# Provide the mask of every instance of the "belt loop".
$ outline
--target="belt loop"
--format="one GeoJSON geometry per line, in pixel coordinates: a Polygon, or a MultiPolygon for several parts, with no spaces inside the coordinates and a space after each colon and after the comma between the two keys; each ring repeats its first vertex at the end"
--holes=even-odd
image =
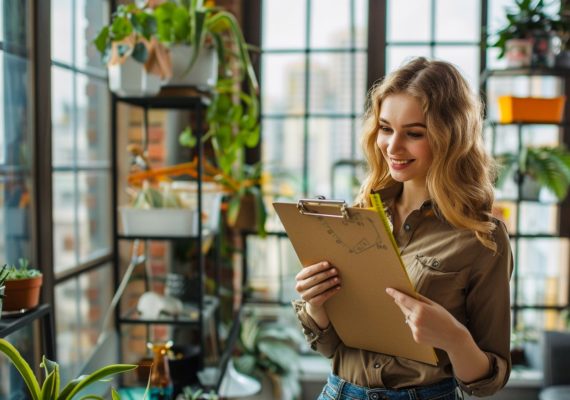
{"type": "Polygon", "coordinates": [[[417,400],[420,398],[418,398],[416,390],[413,388],[409,389],[408,388],[408,392],[410,400],[417,400]]]}

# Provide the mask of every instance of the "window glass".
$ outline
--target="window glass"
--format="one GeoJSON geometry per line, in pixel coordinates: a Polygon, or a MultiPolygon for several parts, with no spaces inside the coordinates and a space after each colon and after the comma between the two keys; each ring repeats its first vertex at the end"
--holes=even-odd
{"type": "Polygon", "coordinates": [[[387,0],[387,38],[388,42],[402,41],[425,42],[430,40],[431,0],[387,0]]]}
{"type": "Polygon", "coordinates": [[[435,46],[434,57],[438,59],[444,60],[453,64],[459,69],[463,76],[469,83],[473,92],[478,94],[479,88],[479,73],[480,69],[479,56],[479,48],[477,45],[469,46],[443,46],[435,46]]]}
{"type": "Polygon", "coordinates": [[[305,59],[302,54],[271,54],[267,53],[262,58],[262,74],[261,78],[262,84],[262,90],[261,95],[263,112],[266,114],[279,114],[283,113],[295,115],[300,115],[304,112],[305,104],[305,59]]]}
{"type": "Polygon", "coordinates": [[[103,319],[110,304],[112,293],[112,286],[108,284],[112,280],[111,266],[107,264],[93,271],[83,274],[77,279],[72,279],[56,286],[55,294],[57,319],[56,333],[58,352],[58,359],[62,375],[62,381],[71,379],[81,373],[84,364],[90,357],[102,329],[103,319]]]}
{"type": "Polygon", "coordinates": [[[77,217],[77,200],[75,176],[73,173],[65,172],[61,172],[53,174],[53,232],[54,254],[54,272],[56,273],[75,266],[77,259],[76,255],[77,247],[77,241],[75,224],[77,217]]]}
{"type": "Polygon", "coordinates": [[[108,23],[109,9],[109,0],[76,0],[75,7],[75,29],[76,33],[75,38],[75,63],[78,68],[83,68],[90,67],[105,71],[105,65],[102,63],[100,55],[92,42],[102,27],[108,23]]]}
{"type": "Polygon", "coordinates": [[[331,193],[331,182],[334,163],[341,159],[352,159],[351,153],[353,141],[353,136],[351,119],[339,118],[334,119],[326,118],[310,118],[309,123],[309,178],[310,196],[323,195],[330,199],[331,193]]]}
{"type": "Polygon", "coordinates": [[[79,262],[83,263],[111,252],[111,213],[109,201],[111,184],[109,175],[105,172],[81,172],[78,177],[78,195],[79,199],[77,223],[79,231],[77,235],[79,239],[78,249],[79,251],[79,262]]]}
{"type": "Polygon", "coordinates": [[[51,49],[52,59],[63,63],[72,64],[73,60],[73,49],[74,37],[72,33],[73,29],[73,0],[51,0],[51,42],[52,44],[51,49]]]}
{"type": "Polygon", "coordinates": [[[480,0],[464,0],[460,1],[454,0],[435,0],[435,37],[436,41],[446,41],[450,42],[463,41],[479,42],[480,38],[480,0]]]}
{"type": "Polygon", "coordinates": [[[290,0],[286,1],[278,0],[264,0],[262,7],[263,16],[262,17],[262,47],[265,49],[299,49],[306,47],[306,0],[290,0]]]}
{"type": "Polygon", "coordinates": [[[353,75],[355,59],[353,54],[348,53],[327,53],[323,54],[312,54],[310,60],[310,84],[309,101],[310,105],[309,110],[312,113],[350,113],[352,110],[354,94],[351,89],[354,82],[350,79],[353,75]]]}
{"type": "Polygon", "coordinates": [[[353,44],[353,38],[351,35],[351,2],[348,0],[312,0],[310,3],[312,8],[311,11],[310,32],[311,36],[310,41],[310,47],[315,48],[350,48],[353,44]]]}
{"type": "Polygon", "coordinates": [[[71,71],[55,66],[52,69],[52,88],[58,88],[52,91],[52,162],[54,166],[68,166],[72,165],[75,159],[75,138],[76,126],[74,104],[74,75],[71,71]]]}
{"type": "Polygon", "coordinates": [[[368,0],[355,0],[355,6],[354,10],[355,16],[355,44],[357,48],[366,48],[368,40],[368,0]]]}
{"type": "Polygon", "coordinates": [[[425,57],[430,57],[431,53],[429,46],[402,46],[393,45],[387,46],[386,53],[386,72],[388,73],[396,69],[405,62],[414,57],[424,56],[425,57]]]}
{"type": "Polygon", "coordinates": [[[109,93],[107,85],[105,81],[97,78],[92,78],[86,75],[77,75],[76,115],[77,121],[77,126],[75,130],[77,145],[77,162],[81,165],[89,165],[110,166],[109,125],[109,93]]]}

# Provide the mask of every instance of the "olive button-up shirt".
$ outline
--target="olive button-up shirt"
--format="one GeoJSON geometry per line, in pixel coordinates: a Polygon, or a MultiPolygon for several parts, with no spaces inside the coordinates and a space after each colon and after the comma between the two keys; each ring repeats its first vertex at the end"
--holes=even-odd
{"type": "MultiPolygon", "coordinates": [[[[443,306],[461,323],[466,326],[479,347],[490,359],[491,373],[477,382],[458,382],[462,389],[471,395],[486,396],[493,394],[506,384],[511,370],[510,353],[510,305],[509,282],[512,266],[512,255],[508,234],[503,223],[497,220],[494,235],[497,251],[493,252],[478,241],[472,231],[455,228],[434,214],[430,201],[426,201],[419,209],[414,211],[407,217],[399,231],[394,233],[405,266],[416,291],[443,306]]],[[[407,359],[344,346],[332,325],[321,330],[306,312],[304,302],[296,299],[293,304],[307,340],[313,349],[332,359],[332,371],[341,378],[361,386],[370,387],[400,388],[429,385],[454,376],[450,359],[444,351],[437,349],[438,365],[434,366],[407,359]]],[[[395,198],[402,189],[401,184],[379,191],[389,215],[395,198]]]]}

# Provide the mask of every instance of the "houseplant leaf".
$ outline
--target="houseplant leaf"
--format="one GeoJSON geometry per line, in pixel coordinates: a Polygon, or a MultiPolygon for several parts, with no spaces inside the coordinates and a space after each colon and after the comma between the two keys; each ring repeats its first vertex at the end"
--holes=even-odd
{"type": "MultiPolygon", "coordinates": [[[[54,380],[53,384],[55,396],[52,398],[56,399],[60,389],[60,380],[59,367],[58,363],[50,360],[43,356],[40,366],[44,368],[44,372],[47,377],[55,371],[58,371],[54,375],[54,380]]],[[[47,381],[47,378],[42,387],[42,393],[47,381]]],[[[44,398],[42,394],[42,399],[44,398]]]]}
{"type": "Polygon", "coordinates": [[[137,368],[137,365],[127,364],[116,364],[112,365],[106,366],[86,376],[81,376],[73,380],[65,386],[57,400],[71,400],[76,393],[88,386],[109,376],[129,371],[137,368]]]}
{"type": "Polygon", "coordinates": [[[4,353],[14,365],[19,372],[27,386],[33,400],[40,400],[40,387],[38,381],[37,381],[33,372],[29,365],[24,359],[16,348],[4,339],[0,338],[0,352],[4,353]]]}

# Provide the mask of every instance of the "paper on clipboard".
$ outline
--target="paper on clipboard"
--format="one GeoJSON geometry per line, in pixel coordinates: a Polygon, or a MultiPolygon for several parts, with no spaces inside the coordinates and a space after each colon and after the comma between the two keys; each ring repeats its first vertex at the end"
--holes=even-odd
{"type": "Polygon", "coordinates": [[[437,357],[432,347],[415,343],[410,328],[405,324],[402,313],[393,300],[385,291],[388,286],[413,296],[417,295],[406,272],[385,217],[373,209],[347,207],[343,201],[306,199],[297,203],[275,202],[274,207],[283,224],[296,253],[304,267],[323,261],[328,261],[338,269],[341,277],[342,289],[324,304],[332,324],[344,344],[348,346],[410,359],[437,366],[437,357]]]}

